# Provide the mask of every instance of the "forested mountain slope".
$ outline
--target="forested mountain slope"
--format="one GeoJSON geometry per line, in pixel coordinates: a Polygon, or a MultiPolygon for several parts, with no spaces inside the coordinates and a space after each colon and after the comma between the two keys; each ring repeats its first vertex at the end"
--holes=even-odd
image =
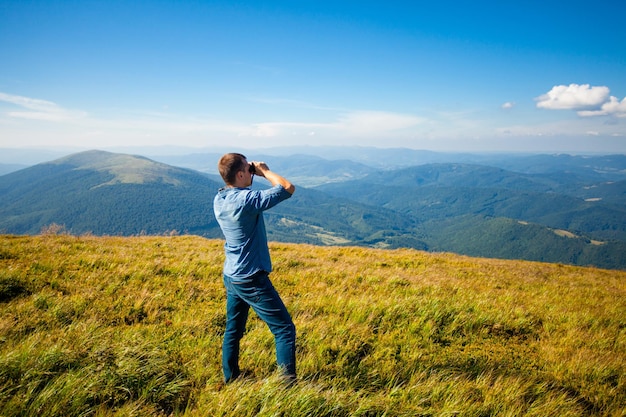
{"type": "MultiPolygon", "coordinates": [[[[576,172],[521,173],[497,167],[463,163],[439,163],[379,171],[357,163],[335,160],[331,163],[318,157],[296,156],[273,161],[279,173],[281,163],[293,170],[306,165],[306,172],[319,174],[313,183],[328,175],[325,184],[313,189],[299,185],[292,199],[265,213],[270,240],[323,245],[349,245],[394,248],[404,247],[436,251],[448,251],[477,256],[547,261],[626,269],[626,180],[612,181],[594,167],[592,175],[576,172]]],[[[218,177],[187,168],[179,168],[139,156],[90,150],[0,176],[0,233],[37,234],[52,226],[73,234],[122,235],[193,234],[208,237],[222,237],[212,211],[212,198],[222,183],[218,177]]],[[[257,177],[254,187],[267,187],[267,182],[257,177]]],[[[615,169],[609,176],[620,177],[615,169]]]]}

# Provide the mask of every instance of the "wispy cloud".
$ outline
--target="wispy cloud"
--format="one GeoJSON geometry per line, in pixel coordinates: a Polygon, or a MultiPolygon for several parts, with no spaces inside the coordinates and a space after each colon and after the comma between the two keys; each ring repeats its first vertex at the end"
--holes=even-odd
{"type": "Polygon", "coordinates": [[[290,108],[296,108],[317,110],[330,111],[348,111],[347,109],[343,108],[328,106],[324,106],[305,101],[286,98],[270,97],[253,96],[249,97],[246,97],[245,100],[256,103],[278,106],[284,106],[290,108]]]}
{"type": "Polygon", "coordinates": [[[414,115],[380,111],[354,111],[340,114],[335,121],[326,123],[283,122],[260,123],[255,125],[255,136],[270,137],[296,133],[301,134],[313,135],[320,132],[331,134],[336,137],[343,136],[375,136],[399,131],[410,128],[424,122],[426,119],[414,115]]]}
{"type": "MultiPolygon", "coordinates": [[[[271,139],[277,143],[292,142],[294,137],[301,139],[315,137],[319,141],[325,141],[375,139],[406,136],[414,127],[427,122],[425,118],[410,114],[372,110],[351,110],[323,107],[300,101],[277,99],[257,99],[257,103],[321,110],[325,112],[321,121],[302,115],[306,120],[277,121],[252,123],[235,120],[216,120],[206,116],[173,114],[169,112],[127,112],[112,118],[101,118],[83,111],[69,110],[54,102],[0,92],[0,103],[9,103],[1,107],[0,114],[5,119],[22,120],[22,124],[12,124],[12,129],[20,129],[38,133],[40,138],[65,135],[79,141],[83,144],[104,142],[117,145],[130,142],[142,144],[153,144],[170,143],[173,137],[180,142],[203,144],[212,141],[238,138],[245,143],[257,143],[259,138],[271,139]],[[59,126],[52,129],[40,125],[37,130],[28,120],[54,122],[59,126]]],[[[6,141],[14,140],[15,132],[12,138],[5,137],[6,141]]]]}
{"type": "Polygon", "coordinates": [[[80,111],[76,111],[65,109],[55,103],[49,101],[8,94],[0,92],[0,101],[13,104],[26,110],[13,110],[6,113],[9,117],[54,122],[65,122],[85,117],[87,113],[80,111]]]}
{"type": "Polygon", "coordinates": [[[579,116],[583,117],[600,116],[613,116],[621,118],[626,117],[626,98],[620,102],[618,98],[610,95],[610,91],[608,87],[604,86],[591,86],[588,84],[571,84],[569,85],[559,85],[555,86],[548,92],[536,98],[537,107],[550,110],[575,110],[579,116]]]}
{"type": "MultiPolygon", "coordinates": [[[[464,140],[471,140],[478,145],[491,136],[498,138],[533,137],[580,136],[583,131],[591,138],[615,135],[616,141],[624,136],[622,122],[617,117],[626,117],[626,100],[621,101],[609,95],[608,88],[583,85],[557,86],[536,100],[538,107],[545,109],[558,109],[575,111],[581,116],[576,120],[570,119],[528,124],[516,119],[508,118],[503,125],[486,117],[476,109],[460,111],[433,111],[425,109],[418,113],[336,108],[303,101],[283,99],[244,98],[259,104],[260,114],[281,114],[286,118],[269,121],[253,112],[241,120],[216,118],[209,114],[179,114],[166,109],[160,111],[136,109],[127,110],[111,109],[107,112],[108,117],[79,110],[70,110],[55,102],[0,92],[0,146],[20,144],[72,144],[82,146],[122,146],[130,144],[139,146],[175,144],[190,146],[220,146],[231,142],[243,147],[278,146],[300,143],[327,145],[350,144],[381,146],[465,147],[464,140]],[[256,122],[251,122],[248,117],[257,117],[256,122]],[[591,116],[609,116],[601,119],[591,116]],[[275,112],[277,106],[284,107],[275,112]]],[[[506,102],[501,107],[505,110],[515,107],[515,102],[506,102]]]]}
{"type": "Polygon", "coordinates": [[[339,121],[334,125],[341,129],[351,133],[360,134],[377,134],[381,133],[401,130],[415,126],[425,121],[425,119],[414,115],[380,111],[354,111],[341,117],[339,121]]]}

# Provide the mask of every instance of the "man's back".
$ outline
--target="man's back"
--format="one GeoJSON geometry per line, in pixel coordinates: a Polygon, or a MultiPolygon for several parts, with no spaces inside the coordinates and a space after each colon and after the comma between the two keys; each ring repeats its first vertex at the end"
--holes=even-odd
{"type": "Polygon", "coordinates": [[[225,237],[225,257],[224,273],[235,279],[248,277],[261,270],[271,272],[272,266],[267,242],[266,231],[262,212],[272,207],[291,196],[280,184],[266,190],[252,190],[245,188],[226,187],[219,190],[214,200],[214,210],[215,216],[225,237]]]}

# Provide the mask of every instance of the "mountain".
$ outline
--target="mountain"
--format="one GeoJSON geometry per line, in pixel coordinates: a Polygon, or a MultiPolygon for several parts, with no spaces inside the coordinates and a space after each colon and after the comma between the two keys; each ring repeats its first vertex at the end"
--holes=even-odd
{"type": "MultiPolygon", "coordinates": [[[[54,224],[74,234],[123,235],[184,233],[210,237],[222,236],[213,214],[212,203],[215,193],[223,184],[198,171],[170,166],[144,157],[98,151],[87,151],[24,169],[0,177],[0,232],[19,234],[36,234],[54,224]]],[[[288,203],[279,206],[267,213],[268,233],[273,240],[319,244],[337,244],[426,247],[416,236],[414,221],[394,211],[329,196],[318,191],[298,187],[298,191],[288,203]]],[[[263,187],[263,179],[255,182],[255,187],[263,187]]]]}
{"type": "Polygon", "coordinates": [[[467,164],[429,164],[399,170],[379,172],[354,181],[324,185],[316,188],[336,196],[393,210],[415,219],[424,241],[428,243],[430,250],[450,251],[469,255],[568,263],[618,268],[626,268],[626,197],[624,181],[612,182],[584,177],[579,173],[523,174],[498,168],[467,164]]]}
{"type": "Polygon", "coordinates": [[[123,155],[99,151],[88,151],[37,165],[0,177],[0,230],[8,233],[29,234],[37,233],[44,227],[54,223],[65,227],[74,234],[93,233],[99,235],[161,234],[174,231],[209,236],[218,236],[216,223],[212,213],[211,198],[219,184],[194,171],[172,167],[138,156],[123,155]]]}
{"type": "MultiPolygon", "coordinates": [[[[325,176],[324,184],[309,189],[298,183],[298,190],[291,200],[265,213],[269,238],[276,241],[325,245],[345,245],[396,248],[406,247],[432,251],[446,251],[475,256],[557,262],[626,270],[626,180],[620,178],[620,162],[608,170],[606,157],[597,159],[588,170],[569,169],[586,161],[568,159],[568,169],[527,173],[511,171],[500,167],[466,163],[433,163],[398,169],[379,170],[361,163],[337,159],[329,161],[317,156],[294,155],[289,157],[267,155],[259,157],[293,180],[286,172],[308,174],[318,183],[325,176]]],[[[0,232],[17,234],[37,234],[54,226],[75,234],[118,235],[193,234],[208,237],[222,237],[212,211],[213,196],[222,183],[215,175],[170,165],[144,157],[90,150],[0,176],[0,232]]],[[[216,163],[205,154],[197,158],[199,164],[216,163]]],[[[268,186],[262,179],[255,182],[255,187],[268,186]]]]}
{"type": "Polygon", "coordinates": [[[504,158],[487,159],[482,161],[482,164],[498,167],[512,171],[533,174],[541,174],[560,173],[575,174],[581,177],[598,179],[615,180],[621,180],[626,179],[626,155],[578,155],[557,154],[553,155],[537,155],[511,156],[504,158]]]}
{"type": "Polygon", "coordinates": [[[504,217],[542,224],[548,227],[570,229],[586,233],[598,239],[614,239],[626,241],[626,181],[608,182],[581,179],[578,174],[556,173],[545,175],[516,173],[498,168],[466,164],[430,164],[398,170],[382,172],[357,180],[343,183],[329,184],[318,187],[322,191],[353,200],[386,207],[425,220],[441,219],[470,214],[493,217],[504,217]]]}
{"type": "MultiPolygon", "coordinates": [[[[312,157],[327,161],[351,161],[374,169],[378,171],[389,170],[436,163],[460,163],[496,167],[515,172],[534,174],[560,173],[564,172],[575,173],[579,172],[586,177],[593,176],[610,180],[626,180],[626,155],[594,155],[491,153],[465,153],[437,152],[404,148],[387,148],[344,146],[290,146],[278,148],[252,149],[238,150],[251,159],[260,160],[271,157],[271,162],[281,169],[288,168],[291,161],[297,161],[299,156],[312,157]]],[[[159,161],[174,165],[192,168],[208,172],[215,169],[215,161],[224,153],[233,149],[216,152],[216,149],[187,151],[163,150],[159,148],[147,148],[135,153],[145,155],[159,161]]],[[[126,153],[130,151],[119,151],[126,153]]]]}

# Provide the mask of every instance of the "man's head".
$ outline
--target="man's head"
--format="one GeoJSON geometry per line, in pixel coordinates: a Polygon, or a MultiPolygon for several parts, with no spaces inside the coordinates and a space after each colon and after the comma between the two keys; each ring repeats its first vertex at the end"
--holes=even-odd
{"type": "MultiPolygon", "coordinates": [[[[252,175],[250,171],[250,167],[245,156],[239,153],[227,153],[220,158],[218,165],[219,172],[226,185],[233,186],[237,186],[238,176],[239,173],[250,175],[250,183],[252,175]]],[[[247,186],[251,184],[244,184],[247,186]]]]}

